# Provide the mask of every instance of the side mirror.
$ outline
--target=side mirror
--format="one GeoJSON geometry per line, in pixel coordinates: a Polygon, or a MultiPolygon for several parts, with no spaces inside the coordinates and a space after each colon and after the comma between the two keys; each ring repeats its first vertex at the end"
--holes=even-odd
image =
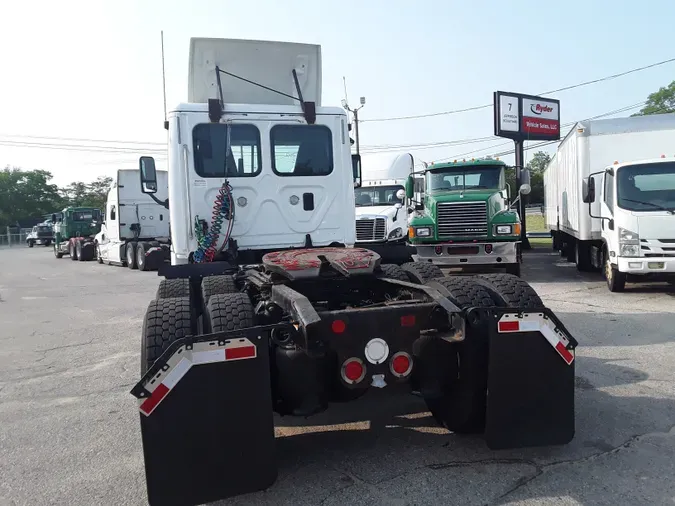
{"type": "Polygon", "coordinates": [[[519,193],[524,195],[528,195],[531,191],[530,174],[529,170],[525,169],[521,171],[521,185],[519,188],[519,193]]]}
{"type": "Polygon", "coordinates": [[[405,187],[405,195],[408,199],[412,199],[414,195],[414,179],[412,175],[409,175],[406,180],[405,187]]]}
{"type": "Polygon", "coordinates": [[[145,156],[140,158],[139,163],[140,173],[141,191],[146,194],[153,194],[157,192],[157,178],[154,158],[145,156]]]}
{"type": "Polygon", "coordinates": [[[401,201],[403,201],[406,197],[406,191],[402,189],[399,189],[396,193],[396,198],[401,201]]]}
{"type": "Polygon", "coordinates": [[[362,178],[361,175],[361,158],[359,154],[352,154],[352,161],[353,177],[354,187],[356,188],[361,187],[362,178]]]}
{"type": "Polygon", "coordinates": [[[593,177],[587,177],[582,180],[582,198],[583,202],[589,204],[595,202],[595,181],[593,177]]]}

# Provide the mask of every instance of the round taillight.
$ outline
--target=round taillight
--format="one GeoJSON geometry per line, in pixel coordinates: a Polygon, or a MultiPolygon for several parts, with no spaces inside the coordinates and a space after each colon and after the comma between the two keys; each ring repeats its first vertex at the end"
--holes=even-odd
{"type": "Polygon", "coordinates": [[[392,356],[390,363],[390,369],[393,375],[400,378],[409,375],[412,369],[413,364],[410,355],[404,352],[398,352],[392,356]]]}
{"type": "Polygon", "coordinates": [[[350,384],[356,383],[362,381],[366,373],[366,369],[363,363],[360,359],[356,358],[349,358],[343,363],[342,368],[341,374],[344,381],[350,384]]]}
{"type": "Polygon", "coordinates": [[[331,325],[331,328],[334,333],[339,334],[344,332],[346,328],[346,325],[344,321],[340,320],[334,320],[331,325]]]}

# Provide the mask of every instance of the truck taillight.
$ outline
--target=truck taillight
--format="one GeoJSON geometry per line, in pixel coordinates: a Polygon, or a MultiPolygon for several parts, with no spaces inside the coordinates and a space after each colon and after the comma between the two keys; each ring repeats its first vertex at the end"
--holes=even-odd
{"type": "Polygon", "coordinates": [[[390,368],[391,372],[395,377],[400,378],[407,376],[411,373],[413,364],[412,358],[408,353],[404,352],[398,352],[393,355],[390,361],[390,368]]]}
{"type": "Polygon", "coordinates": [[[342,364],[341,373],[342,378],[346,383],[351,384],[357,383],[363,380],[366,373],[366,369],[363,361],[356,357],[350,357],[342,364]]]}

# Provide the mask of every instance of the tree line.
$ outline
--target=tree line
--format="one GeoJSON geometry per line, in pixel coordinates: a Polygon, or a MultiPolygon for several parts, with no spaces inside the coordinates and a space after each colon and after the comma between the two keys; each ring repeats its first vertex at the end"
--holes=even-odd
{"type": "Polygon", "coordinates": [[[64,187],[60,187],[52,183],[53,175],[47,170],[23,170],[19,168],[6,166],[0,173],[0,232],[8,226],[30,226],[44,215],[57,212],[68,206],[91,207],[104,209],[108,190],[113,180],[111,177],[100,176],[92,183],[74,182],[64,187]]]}

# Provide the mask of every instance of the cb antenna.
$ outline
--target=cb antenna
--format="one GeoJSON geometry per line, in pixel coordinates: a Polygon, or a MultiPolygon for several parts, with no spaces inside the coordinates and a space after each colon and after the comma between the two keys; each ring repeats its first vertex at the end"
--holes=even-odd
{"type": "Polygon", "coordinates": [[[164,46],[163,29],[161,32],[161,47],[162,69],[163,95],[164,115],[164,127],[167,131],[169,126],[167,118],[166,93],[165,69],[164,46]]]}

